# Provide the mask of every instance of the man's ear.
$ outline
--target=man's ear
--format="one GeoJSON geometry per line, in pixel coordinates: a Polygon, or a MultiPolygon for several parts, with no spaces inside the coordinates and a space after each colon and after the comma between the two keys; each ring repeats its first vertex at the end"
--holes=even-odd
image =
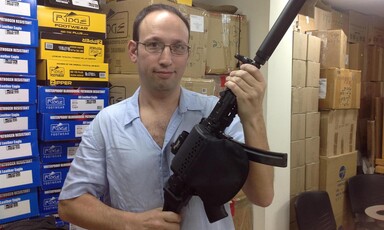
{"type": "Polygon", "coordinates": [[[131,40],[128,43],[128,48],[129,56],[132,62],[135,63],[137,62],[137,45],[138,45],[135,41],[131,40]]]}

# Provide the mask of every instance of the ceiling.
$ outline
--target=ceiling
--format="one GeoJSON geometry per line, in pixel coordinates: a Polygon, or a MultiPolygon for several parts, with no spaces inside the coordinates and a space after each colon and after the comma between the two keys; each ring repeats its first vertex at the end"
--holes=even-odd
{"type": "Polygon", "coordinates": [[[351,10],[359,11],[359,12],[367,14],[372,15],[384,16],[384,0],[323,0],[323,2],[329,4],[336,9],[351,10]]]}

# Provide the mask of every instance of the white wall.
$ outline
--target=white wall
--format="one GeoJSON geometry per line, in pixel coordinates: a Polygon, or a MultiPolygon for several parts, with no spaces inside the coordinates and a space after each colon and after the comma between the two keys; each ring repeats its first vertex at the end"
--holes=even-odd
{"type": "MultiPolygon", "coordinates": [[[[261,69],[268,82],[268,87],[265,102],[265,113],[269,142],[272,151],[290,153],[290,146],[291,98],[291,80],[292,46],[292,32],[290,28],[289,30],[278,46],[269,60],[261,69]]],[[[239,0],[235,1],[229,0],[211,0],[208,4],[219,5],[225,5],[223,4],[236,5],[239,9],[237,13],[246,15],[249,21],[250,39],[250,50],[251,58],[254,58],[256,52],[267,33],[284,7],[288,0],[239,0]]],[[[288,168],[275,168],[275,197],[271,206],[267,208],[261,208],[254,205],[254,230],[280,230],[289,229],[289,204],[290,182],[290,167],[288,163],[288,168]]],[[[208,3],[207,1],[201,0],[193,0],[196,1],[208,3]]]]}

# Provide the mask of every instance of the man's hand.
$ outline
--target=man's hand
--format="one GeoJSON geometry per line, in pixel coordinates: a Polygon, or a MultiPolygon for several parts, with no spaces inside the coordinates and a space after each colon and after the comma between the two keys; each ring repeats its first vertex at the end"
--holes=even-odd
{"type": "Polygon", "coordinates": [[[173,212],[167,211],[163,211],[159,208],[143,212],[134,214],[133,220],[134,226],[132,226],[132,222],[127,225],[130,225],[125,228],[131,230],[152,230],[150,229],[157,230],[180,230],[181,216],[173,212]]]}

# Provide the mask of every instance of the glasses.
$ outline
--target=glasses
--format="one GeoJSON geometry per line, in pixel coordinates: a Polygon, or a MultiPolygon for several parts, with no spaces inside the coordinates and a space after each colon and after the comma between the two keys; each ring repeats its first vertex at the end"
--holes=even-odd
{"type": "Polygon", "coordinates": [[[179,43],[167,45],[162,42],[156,42],[158,41],[152,42],[147,42],[145,43],[137,41],[138,44],[143,44],[147,52],[152,53],[162,53],[166,46],[168,46],[169,47],[172,54],[175,55],[184,55],[188,53],[190,48],[188,45],[179,43]]]}

